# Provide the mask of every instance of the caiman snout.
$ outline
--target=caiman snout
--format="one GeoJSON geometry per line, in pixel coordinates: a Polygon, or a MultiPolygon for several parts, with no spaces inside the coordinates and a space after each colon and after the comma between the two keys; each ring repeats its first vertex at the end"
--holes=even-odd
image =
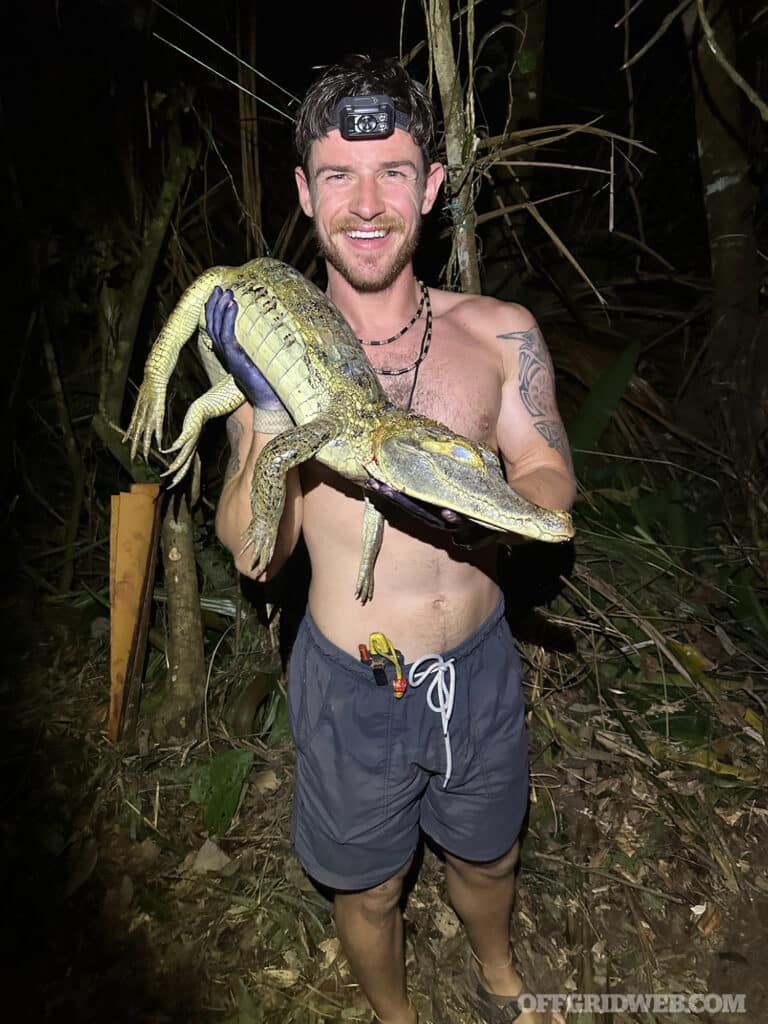
{"type": "Polygon", "coordinates": [[[546,509],[527,500],[507,485],[497,455],[489,449],[427,420],[420,422],[412,415],[399,424],[388,423],[378,431],[374,439],[374,461],[368,467],[373,477],[406,495],[461,514],[474,522],[494,530],[519,534],[528,538],[551,542],[565,542],[575,534],[570,514],[564,511],[546,509]]]}

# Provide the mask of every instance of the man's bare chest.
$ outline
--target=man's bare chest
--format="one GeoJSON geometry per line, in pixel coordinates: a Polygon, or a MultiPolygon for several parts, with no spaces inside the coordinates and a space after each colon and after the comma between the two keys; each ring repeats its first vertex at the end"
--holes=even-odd
{"type": "MultiPolygon", "coordinates": [[[[501,374],[498,366],[488,353],[472,347],[471,342],[463,343],[437,337],[425,359],[412,369],[398,375],[379,373],[379,381],[392,404],[443,423],[454,431],[472,439],[495,445],[495,433],[501,402],[501,374]]],[[[375,370],[399,368],[390,352],[383,356],[376,349],[366,351],[375,370]]],[[[404,366],[410,366],[412,359],[404,366]]]]}

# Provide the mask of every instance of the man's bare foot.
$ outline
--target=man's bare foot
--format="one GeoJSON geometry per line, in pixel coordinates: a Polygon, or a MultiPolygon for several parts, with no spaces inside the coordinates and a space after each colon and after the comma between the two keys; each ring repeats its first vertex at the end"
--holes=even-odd
{"type": "MultiPolygon", "coordinates": [[[[501,997],[516,997],[527,991],[524,981],[512,962],[511,954],[506,963],[496,966],[489,964],[481,964],[473,954],[473,961],[472,965],[479,982],[489,993],[501,997]]],[[[514,1019],[514,1024],[565,1024],[565,1019],[560,1013],[552,1011],[542,1013],[533,1010],[523,1009],[519,1015],[514,1019]]]]}

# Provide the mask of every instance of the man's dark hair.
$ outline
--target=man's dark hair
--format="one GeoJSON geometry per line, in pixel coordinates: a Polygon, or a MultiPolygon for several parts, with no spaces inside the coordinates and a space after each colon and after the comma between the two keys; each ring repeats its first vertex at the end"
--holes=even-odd
{"type": "Polygon", "coordinates": [[[309,89],[297,112],[294,139],[299,158],[306,172],[311,144],[329,132],[329,121],[339,101],[345,96],[388,95],[393,99],[397,110],[410,117],[409,133],[422,150],[426,169],[433,159],[434,149],[435,119],[433,106],[424,86],[412,79],[396,59],[374,60],[366,55],[354,55],[347,58],[344,63],[327,67],[309,89]]]}

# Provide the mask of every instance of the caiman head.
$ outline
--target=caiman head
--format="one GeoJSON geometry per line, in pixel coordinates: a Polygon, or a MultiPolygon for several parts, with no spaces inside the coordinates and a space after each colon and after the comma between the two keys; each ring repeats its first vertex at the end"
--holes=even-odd
{"type": "Polygon", "coordinates": [[[365,467],[374,479],[404,495],[443,509],[450,509],[491,530],[514,533],[528,538],[551,542],[565,542],[574,535],[572,520],[568,512],[549,510],[529,502],[506,484],[498,458],[494,452],[484,446],[452,433],[439,424],[413,416],[387,417],[387,421],[373,433],[373,458],[365,467]]]}

